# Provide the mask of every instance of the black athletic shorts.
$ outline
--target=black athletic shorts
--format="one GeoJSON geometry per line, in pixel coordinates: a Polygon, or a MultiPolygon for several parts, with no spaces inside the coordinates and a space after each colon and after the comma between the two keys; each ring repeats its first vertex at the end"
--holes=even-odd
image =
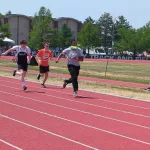
{"type": "Polygon", "coordinates": [[[45,73],[50,71],[49,68],[49,66],[40,66],[39,69],[40,73],[45,73]]]}
{"type": "Polygon", "coordinates": [[[28,64],[18,64],[18,70],[22,69],[23,71],[27,71],[28,67],[28,64]]]}

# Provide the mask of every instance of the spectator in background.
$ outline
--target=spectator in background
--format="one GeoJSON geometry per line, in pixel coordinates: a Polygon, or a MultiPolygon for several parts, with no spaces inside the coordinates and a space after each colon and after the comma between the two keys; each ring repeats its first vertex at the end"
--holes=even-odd
{"type": "Polygon", "coordinates": [[[150,58],[150,55],[145,51],[144,50],[143,54],[146,58],[150,58]]]}
{"type": "Polygon", "coordinates": [[[6,46],[2,46],[1,49],[1,50],[3,54],[6,50],[6,46]]]}
{"type": "MultiPolygon", "coordinates": [[[[145,51],[144,50],[143,54],[146,58],[150,58],[150,55],[145,51]]],[[[145,90],[150,91],[150,87],[146,88],[145,89],[145,90]]]]}

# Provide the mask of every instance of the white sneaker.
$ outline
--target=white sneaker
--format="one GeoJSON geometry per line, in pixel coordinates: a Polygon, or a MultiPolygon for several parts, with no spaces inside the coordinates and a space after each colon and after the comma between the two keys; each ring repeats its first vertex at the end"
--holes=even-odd
{"type": "Polygon", "coordinates": [[[150,91],[150,87],[146,88],[143,90],[150,91]]]}
{"type": "Polygon", "coordinates": [[[74,91],[73,96],[76,97],[78,96],[76,91],[75,93],[74,91]]]}

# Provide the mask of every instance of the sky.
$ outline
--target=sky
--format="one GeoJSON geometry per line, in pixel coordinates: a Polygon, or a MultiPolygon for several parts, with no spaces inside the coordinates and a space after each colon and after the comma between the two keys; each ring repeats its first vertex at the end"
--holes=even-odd
{"type": "Polygon", "coordinates": [[[20,14],[28,16],[35,16],[33,15],[41,9],[39,8],[43,6],[46,8],[50,10],[52,14],[52,17],[58,18],[61,17],[71,17],[76,19],[82,22],[88,17],[91,16],[93,20],[98,20],[102,14],[106,13],[104,12],[110,13],[113,18],[123,15],[127,20],[130,24],[132,26],[137,29],[143,26],[148,22],[150,21],[150,0],[73,0],[75,1],[67,0],[27,0],[23,1],[19,0],[1,0],[0,5],[0,13],[4,15],[4,14],[10,10],[12,14],[20,14]]]}

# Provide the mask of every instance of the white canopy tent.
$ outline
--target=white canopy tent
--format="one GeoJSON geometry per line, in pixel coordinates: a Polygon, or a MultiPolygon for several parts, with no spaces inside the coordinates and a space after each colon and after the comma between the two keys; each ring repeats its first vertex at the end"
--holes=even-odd
{"type": "Polygon", "coordinates": [[[2,40],[5,42],[9,42],[15,44],[15,41],[6,37],[2,40]]]}

